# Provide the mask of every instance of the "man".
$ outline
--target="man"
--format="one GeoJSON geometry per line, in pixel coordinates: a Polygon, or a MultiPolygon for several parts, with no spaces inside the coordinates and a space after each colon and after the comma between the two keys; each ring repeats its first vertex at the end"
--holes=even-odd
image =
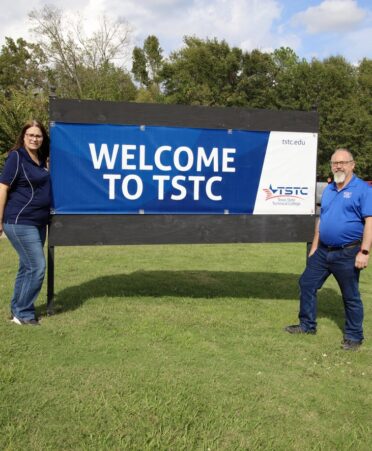
{"type": "Polygon", "coordinates": [[[337,149],[331,157],[331,167],[335,181],[325,188],[322,198],[321,205],[320,220],[316,222],[315,232],[306,267],[299,281],[300,289],[300,299],[299,324],[286,327],[286,331],[292,334],[315,334],[317,325],[316,319],[317,309],[317,290],[321,288],[328,276],[333,274],[339,285],[343,298],[345,313],[344,339],[341,347],[346,350],[356,350],[363,342],[363,306],[359,291],[359,279],[360,271],[368,266],[370,249],[372,244],[372,189],[363,181],[353,174],[355,164],[351,153],[346,149],[337,149]]]}

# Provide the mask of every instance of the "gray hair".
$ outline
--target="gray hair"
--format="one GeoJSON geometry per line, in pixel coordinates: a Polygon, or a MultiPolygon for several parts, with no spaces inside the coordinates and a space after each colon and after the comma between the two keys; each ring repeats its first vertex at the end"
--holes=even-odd
{"type": "Polygon", "coordinates": [[[342,151],[346,152],[348,153],[351,160],[354,161],[354,159],[353,155],[348,149],[344,148],[339,148],[335,150],[331,157],[332,158],[337,152],[342,151]]]}

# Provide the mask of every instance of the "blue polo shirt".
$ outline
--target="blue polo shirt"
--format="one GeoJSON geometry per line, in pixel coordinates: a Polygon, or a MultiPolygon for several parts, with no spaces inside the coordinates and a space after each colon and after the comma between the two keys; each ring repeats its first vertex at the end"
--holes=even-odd
{"type": "Polygon", "coordinates": [[[362,239],[364,227],[364,218],[372,215],[372,191],[368,185],[363,181],[354,175],[349,183],[338,192],[335,182],[328,185],[323,192],[321,203],[320,221],[319,230],[321,242],[329,246],[341,246],[362,239]]]}
{"type": "Polygon", "coordinates": [[[41,162],[40,166],[34,162],[24,148],[20,148],[11,152],[6,161],[0,178],[0,182],[9,186],[7,201],[5,205],[3,223],[27,225],[42,226],[47,224],[49,220],[51,200],[50,176],[46,166],[46,162],[41,162]]]}

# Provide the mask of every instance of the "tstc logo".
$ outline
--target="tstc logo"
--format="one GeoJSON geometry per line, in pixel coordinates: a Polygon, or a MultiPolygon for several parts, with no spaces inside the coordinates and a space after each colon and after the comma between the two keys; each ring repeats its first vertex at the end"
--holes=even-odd
{"type": "Polygon", "coordinates": [[[275,198],[291,198],[304,199],[304,197],[308,196],[308,187],[284,186],[279,186],[274,188],[271,183],[269,188],[264,188],[263,190],[266,194],[266,199],[264,200],[269,200],[275,198]]]}

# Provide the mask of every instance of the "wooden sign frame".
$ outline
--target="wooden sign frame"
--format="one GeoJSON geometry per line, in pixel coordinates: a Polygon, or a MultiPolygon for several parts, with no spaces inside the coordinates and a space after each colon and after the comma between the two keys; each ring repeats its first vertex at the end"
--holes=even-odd
{"type": "MultiPolygon", "coordinates": [[[[313,235],[315,215],[232,215],[200,214],[127,214],[123,215],[95,214],[84,215],[54,214],[51,219],[48,236],[48,309],[51,309],[54,292],[54,246],[106,245],[227,243],[282,242],[310,242],[313,235]]],[[[260,110],[255,109],[131,103],[61,99],[53,97],[50,100],[50,122],[89,124],[112,124],[189,127],[219,129],[235,129],[257,131],[278,131],[318,133],[318,114],[314,111],[306,112],[298,111],[260,110]]]]}

